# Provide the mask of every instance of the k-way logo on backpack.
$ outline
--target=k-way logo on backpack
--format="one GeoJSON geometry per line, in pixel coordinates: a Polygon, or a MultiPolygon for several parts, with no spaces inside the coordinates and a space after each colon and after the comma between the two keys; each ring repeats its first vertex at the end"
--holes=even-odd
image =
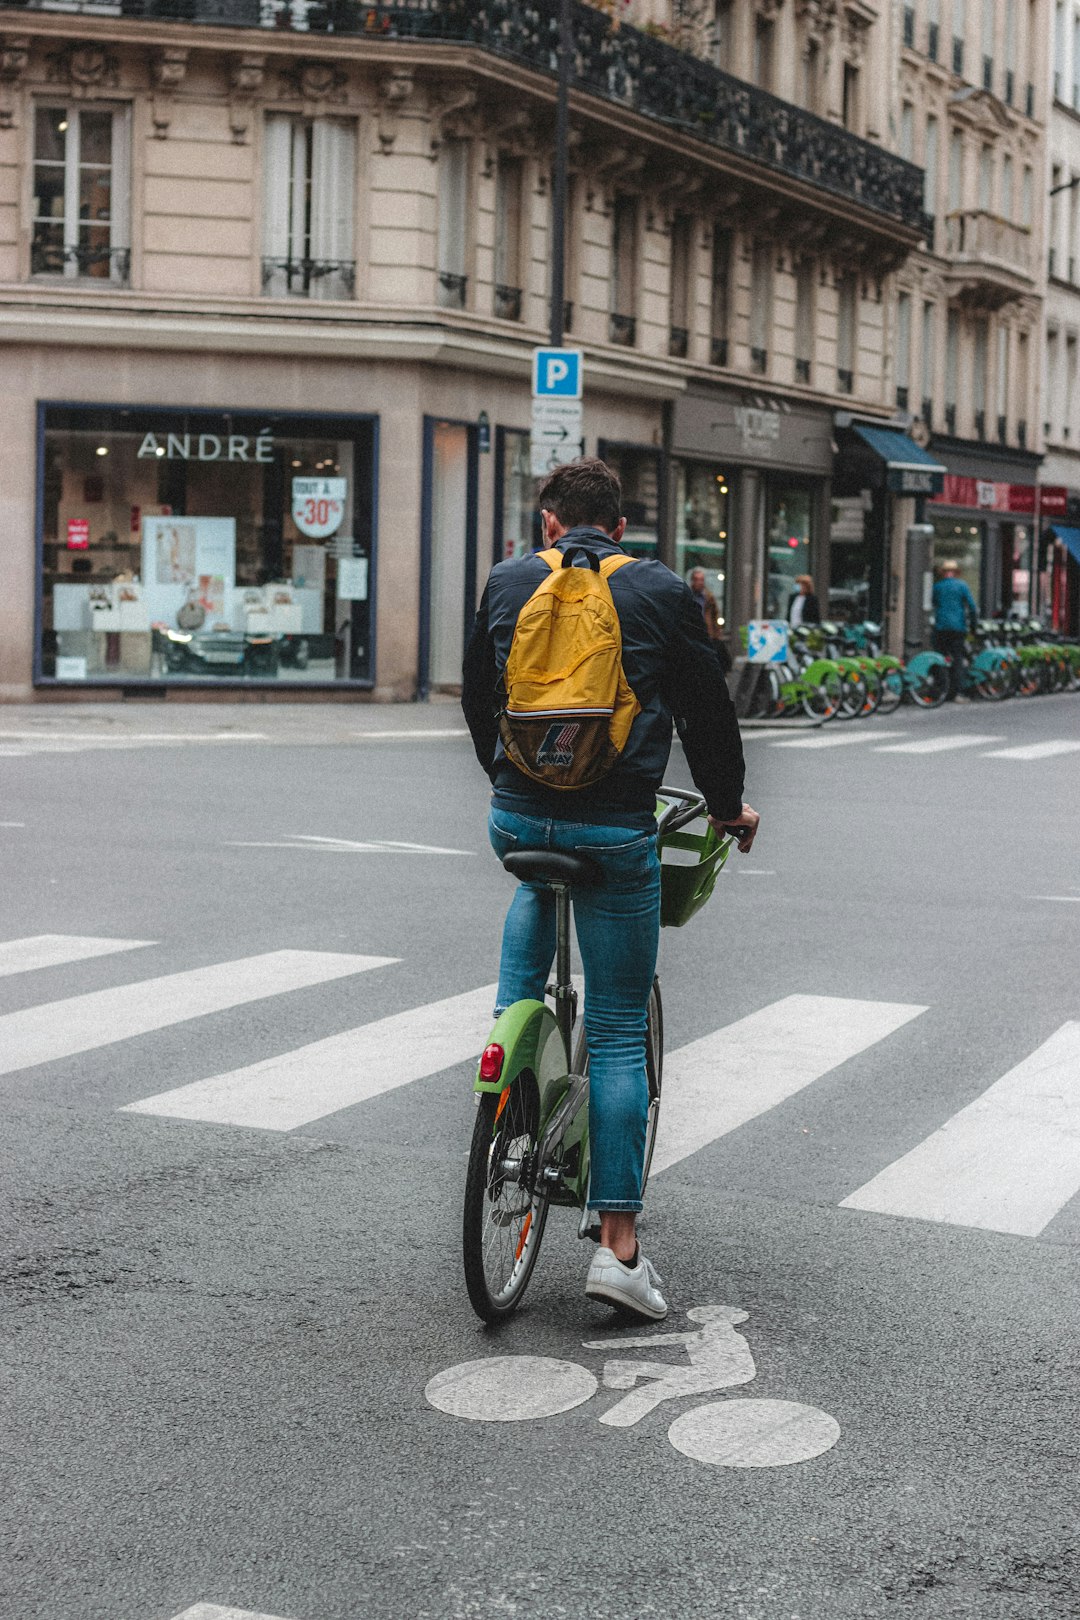
{"type": "Polygon", "coordinates": [[[499,715],[500,735],[508,758],[527,775],[553,789],[579,789],[601,779],[616,764],[640,708],[623,672],[621,630],[608,583],[611,572],[635,560],[623,554],[600,559],[586,547],[574,546],[564,554],[554,548],[538,554],[551,570],[519,613],[504,677],[505,703],[499,715]],[[574,560],[584,555],[588,566],[576,566],[574,560]]]}

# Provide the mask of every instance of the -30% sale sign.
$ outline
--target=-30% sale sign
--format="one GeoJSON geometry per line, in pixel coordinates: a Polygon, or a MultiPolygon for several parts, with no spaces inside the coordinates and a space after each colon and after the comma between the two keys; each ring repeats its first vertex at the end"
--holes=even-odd
{"type": "Polygon", "coordinates": [[[292,518],[299,531],[310,539],[324,539],[335,533],[341,526],[345,516],[348,482],[346,478],[294,478],[292,482],[292,518]]]}

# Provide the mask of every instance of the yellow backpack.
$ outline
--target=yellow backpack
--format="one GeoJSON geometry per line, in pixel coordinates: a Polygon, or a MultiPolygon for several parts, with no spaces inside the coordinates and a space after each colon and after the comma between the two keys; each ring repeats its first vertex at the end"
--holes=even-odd
{"type": "Polygon", "coordinates": [[[518,618],[504,676],[505,702],[498,719],[501,739],[508,758],[528,776],[552,789],[579,789],[600,780],[617,762],[640,706],[623,672],[621,630],[607,580],[616,569],[635,560],[623,554],[599,560],[589,552],[589,567],[574,566],[570,558],[581,553],[550,549],[539,554],[551,571],[524,605],[518,618]]]}

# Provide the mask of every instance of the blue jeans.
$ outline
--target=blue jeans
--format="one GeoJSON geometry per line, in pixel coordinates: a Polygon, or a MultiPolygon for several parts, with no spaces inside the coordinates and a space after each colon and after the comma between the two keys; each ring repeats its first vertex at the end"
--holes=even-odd
{"type": "MultiPolygon", "coordinates": [[[[492,808],[488,836],[500,859],[514,849],[550,849],[587,855],[602,868],[603,883],[573,891],[574,920],[586,981],[584,1019],[590,1055],[590,1130],[591,1156],[590,1209],[640,1212],[648,1100],[645,1035],[648,1001],[655,971],[659,934],[660,877],[655,835],[617,827],[548,819],[492,808]]],[[[556,926],[554,893],[544,884],[519,883],[504,928],[496,1010],[525,998],[542,1000],[555,954],[556,926]]]]}

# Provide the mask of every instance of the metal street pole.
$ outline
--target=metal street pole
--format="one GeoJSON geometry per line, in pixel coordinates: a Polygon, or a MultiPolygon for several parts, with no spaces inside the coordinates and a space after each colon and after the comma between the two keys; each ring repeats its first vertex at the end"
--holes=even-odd
{"type": "Polygon", "coordinates": [[[572,0],[560,0],[559,27],[558,72],[552,206],[552,255],[550,330],[550,343],[553,348],[562,347],[564,335],[566,218],[568,179],[568,146],[569,120],[568,103],[573,61],[572,0]]]}

